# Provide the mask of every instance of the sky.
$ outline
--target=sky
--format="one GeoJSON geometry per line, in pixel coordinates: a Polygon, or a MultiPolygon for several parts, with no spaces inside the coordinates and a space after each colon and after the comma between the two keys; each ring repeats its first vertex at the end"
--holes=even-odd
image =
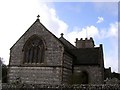
{"type": "Polygon", "coordinates": [[[104,60],[105,66],[106,68],[111,67],[113,73],[114,72],[118,72],[118,4],[117,0],[115,1],[117,2],[109,2],[105,0],[101,2],[101,0],[99,2],[95,2],[95,0],[87,0],[90,2],[85,2],[81,0],[81,2],[75,1],[70,0],[69,2],[63,1],[63,2],[51,0],[50,2],[44,2],[40,0],[0,0],[0,43],[1,41],[0,48],[0,57],[2,57],[5,64],[9,64],[10,49],[12,46],[36,20],[38,13],[40,16],[40,21],[45,27],[59,38],[61,33],[64,33],[64,37],[74,45],[75,45],[75,39],[78,38],[78,39],[83,38],[83,39],[87,37],[88,38],[93,37],[96,47],[100,46],[99,45],[99,44],[103,44],[104,58],[105,62],[104,60]]]}

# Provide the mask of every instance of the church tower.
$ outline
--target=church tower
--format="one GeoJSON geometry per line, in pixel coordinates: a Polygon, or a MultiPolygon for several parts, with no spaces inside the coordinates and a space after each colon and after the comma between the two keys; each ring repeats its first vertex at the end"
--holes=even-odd
{"type": "Polygon", "coordinates": [[[76,39],[76,47],[79,48],[94,48],[95,45],[94,44],[93,38],[91,36],[90,39],[86,38],[85,39],[85,40],[82,39],[82,37],[79,41],[77,37],[76,39]]]}

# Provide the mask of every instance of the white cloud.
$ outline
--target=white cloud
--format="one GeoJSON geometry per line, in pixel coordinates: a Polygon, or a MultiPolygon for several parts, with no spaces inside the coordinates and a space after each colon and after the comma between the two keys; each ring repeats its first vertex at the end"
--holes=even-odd
{"type": "Polygon", "coordinates": [[[104,28],[100,29],[98,33],[100,33],[98,35],[99,39],[113,38],[117,38],[118,36],[118,22],[116,22],[109,24],[109,27],[108,28],[104,28]]]}
{"type": "Polygon", "coordinates": [[[103,17],[98,17],[98,21],[95,23],[102,23],[104,21],[103,17]]]}
{"type": "Polygon", "coordinates": [[[89,26],[85,29],[87,30],[88,37],[94,37],[98,36],[99,32],[98,28],[92,25],[93,26],[89,26]]]}
{"type": "Polygon", "coordinates": [[[50,3],[40,2],[38,0],[32,1],[34,0],[22,0],[18,1],[14,0],[8,1],[10,0],[1,0],[0,3],[0,9],[1,13],[0,22],[0,42],[3,44],[0,44],[0,57],[3,57],[4,59],[6,64],[8,64],[9,60],[9,50],[10,48],[21,36],[30,26],[36,19],[38,14],[40,14],[40,20],[43,24],[44,25],[52,32],[56,35],[57,35],[58,37],[61,32],[65,33],[68,27],[68,26],[64,21],[60,20],[56,13],[55,9],[51,7],[48,7],[48,4],[50,3]]]}
{"type": "Polygon", "coordinates": [[[118,22],[113,22],[115,23],[111,23],[108,28],[104,28],[99,30],[99,39],[112,38],[117,38],[118,36],[118,22]]]}
{"type": "Polygon", "coordinates": [[[107,37],[118,37],[118,22],[114,22],[116,23],[111,23],[109,29],[108,34],[107,32],[107,37]]]}
{"type": "Polygon", "coordinates": [[[75,41],[75,38],[84,38],[88,37],[88,38],[92,37],[98,39],[102,39],[103,40],[107,38],[117,38],[118,36],[118,24],[116,21],[115,23],[111,23],[108,28],[99,29],[95,26],[94,25],[88,26],[82,28],[78,27],[74,27],[73,31],[69,32],[68,31],[66,37],[73,45],[75,41]]]}
{"type": "Polygon", "coordinates": [[[60,36],[61,33],[66,33],[67,29],[68,29],[68,25],[63,21],[59,19],[59,18],[56,14],[56,12],[54,8],[51,8],[46,5],[47,4],[43,4],[39,6],[42,6],[39,8],[41,17],[41,21],[43,24],[44,25],[54,34],[57,36],[60,36]]]}
{"type": "Polygon", "coordinates": [[[75,44],[74,41],[75,43],[75,38],[84,38],[88,37],[86,38],[94,37],[98,37],[99,32],[97,27],[96,27],[92,25],[90,26],[89,26],[82,28],[75,27],[73,30],[74,31],[68,32],[68,34],[66,36],[69,41],[73,44],[75,44]]]}

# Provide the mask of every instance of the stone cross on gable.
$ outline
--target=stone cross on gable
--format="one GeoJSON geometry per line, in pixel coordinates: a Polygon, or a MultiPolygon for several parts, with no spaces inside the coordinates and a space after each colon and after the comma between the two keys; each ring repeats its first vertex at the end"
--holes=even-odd
{"type": "Polygon", "coordinates": [[[63,35],[65,34],[61,33],[61,37],[63,37],[63,35]]]}
{"type": "Polygon", "coordinates": [[[39,19],[40,15],[39,16],[38,14],[37,19],[39,19]]]}

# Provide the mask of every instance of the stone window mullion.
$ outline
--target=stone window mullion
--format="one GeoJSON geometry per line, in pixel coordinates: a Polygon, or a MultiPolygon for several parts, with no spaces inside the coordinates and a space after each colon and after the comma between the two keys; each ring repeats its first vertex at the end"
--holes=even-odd
{"type": "Polygon", "coordinates": [[[30,61],[28,59],[29,55],[29,51],[27,50],[25,54],[26,54],[25,57],[25,63],[28,63],[30,61]]]}
{"type": "Polygon", "coordinates": [[[37,45],[36,50],[36,63],[38,63],[39,58],[38,60],[38,55],[39,49],[37,45]]]}
{"type": "Polygon", "coordinates": [[[36,63],[37,59],[37,49],[38,48],[34,47],[34,60],[33,58],[34,61],[32,62],[36,63]]]}
{"type": "Polygon", "coordinates": [[[41,63],[41,57],[40,59],[41,55],[41,48],[39,46],[38,53],[38,63],[41,63]]]}
{"type": "Polygon", "coordinates": [[[43,63],[43,61],[44,49],[42,45],[41,47],[41,51],[39,52],[43,53],[41,55],[40,61],[41,59],[41,63],[43,63]]]}

